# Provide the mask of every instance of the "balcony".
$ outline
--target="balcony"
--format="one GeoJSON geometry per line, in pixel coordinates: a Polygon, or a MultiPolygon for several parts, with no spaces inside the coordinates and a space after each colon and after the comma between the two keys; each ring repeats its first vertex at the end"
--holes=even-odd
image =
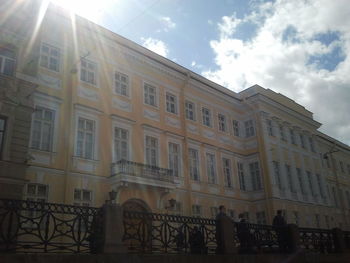
{"type": "Polygon", "coordinates": [[[112,173],[110,178],[113,184],[131,183],[135,184],[152,186],[165,188],[172,189],[176,187],[176,185],[172,171],[172,170],[155,166],[124,160],[121,160],[112,164],[112,173]]]}

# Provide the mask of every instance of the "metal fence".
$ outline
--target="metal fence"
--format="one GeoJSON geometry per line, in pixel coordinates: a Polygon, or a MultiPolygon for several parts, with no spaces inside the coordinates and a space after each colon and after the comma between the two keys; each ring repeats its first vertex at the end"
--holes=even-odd
{"type": "Polygon", "coordinates": [[[300,246],[301,248],[309,250],[322,252],[326,252],[330,253],[335,251],[335,247],[334,243],[332,230],[323,229],[305,228],[299,228],[300,246]]]}
{"type": "Polygon", "coordinates": [[[27,252],[54,253],[58,252],[75,253],[90,253],[89,240],[93,218],[98,212],[97,208],[66,205],[51,203],[37,202],[18,200],[8,200],[0,199],[0,252],[27,252]]]}

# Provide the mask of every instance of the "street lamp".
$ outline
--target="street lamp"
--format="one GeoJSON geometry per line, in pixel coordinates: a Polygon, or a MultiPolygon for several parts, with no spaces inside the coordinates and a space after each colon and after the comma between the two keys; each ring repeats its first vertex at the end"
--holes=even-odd
{"type": "Polygon", "coordinates": [[[176,200],[172,198],[168,200],[169,205],[165,207],[166,210],[171,209],[173,209],[174,208],[176,204],[176,200]]]}

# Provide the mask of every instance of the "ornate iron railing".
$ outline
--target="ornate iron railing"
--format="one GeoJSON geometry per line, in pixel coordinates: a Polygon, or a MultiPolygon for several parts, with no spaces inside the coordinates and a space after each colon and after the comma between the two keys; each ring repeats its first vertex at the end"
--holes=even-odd
{"type": "Polygon", "coordinates": [[[335,248],[334,245],[332,230],[325,229],[303,228],[299,228],[300,242],[300,247],[304,249],[322,252],[322,253],[327,252],[329,253],[334,251],[335,248]]]}
{"type": "Polygon", "coordinates": [[[350,231],[344,231],[343,234],[344,234],[344,238],[345,244],[347,249],[350,249],[350,231]]]}
{"type": "Polygon", "coordinates": [[[118,161],[112,165],[112,176],[118,175],[121,174],[128,175],[137,176],[145,178],[174,183],[174,179],[173,172],[171,169],[161,168],[157,166],[154,166],[141,163],[134,162],[126,160],[121,160],[119,161],[118,161]]]}
{"type": "Polygon", "coordinates": [[[278,248],[278,235],[276,231],[276,228],[271,225],[253,224],[248,224],[250,232],[252,235],[253,240],[253,244],[257,249],[262,250],[268,249],[272,250],[276,248],[278,248]]]}
{"type": "Polygon", "coordinates": [[[74,253],[90,253],[89,240],[93,218],[97,215],[99,210],[96,208],[49,203],[17,200],[0,199],[0,252],[32,252],[49,253],[63,252],[74,253]]]}
{"type": "Polygon", "coordinates": [[[215,225],[216,221],[212,219],[197,218],[164,214],[147,213],[132,211],[124,211],[124,231],[123,242],[130,252],[131,251],[146,253],[193,253],[214,254],[217,246],[215,235],[215,225]]]}

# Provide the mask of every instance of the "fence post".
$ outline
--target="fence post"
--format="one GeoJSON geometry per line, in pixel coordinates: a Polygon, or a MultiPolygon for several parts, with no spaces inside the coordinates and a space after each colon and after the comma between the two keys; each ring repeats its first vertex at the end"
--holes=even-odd
{"type": "Polygon", "coordinates": [[[123,245],[122,239],[124,234],[123,219],[123,210],[121,206],[117,204],[107,203],[102,207],[103,211],[103,242],[102,253],[121,253],[126,251],[123,245]]]}
{"type": "Polygon", "coordinates": [[[299,249],[300,245],[300,236],[298,226],[294,224],[288,224],[286,227],[286,235],[287,247],[289,252],[295,252],[299,249]]]}
{"type": "Polygon", "coordinates": [[[232,219],[227,216],[223,216],[225,217],[220,218],[217,223],[220,226],[216,229],[220,231],[221,232],[217,234],[217,237],[221,240],[217,240],[218,245],[220,244],[221,248],[221,252],[224,254],[233,254],[237,253],[237,250],[235,241],[234,237],[236,233],[235,232],[234,221],[233,223],[232,219]]]}
{"type": "Polygon", "coordinates": [[[343,253],[345,250],[345,242],[343,232],[340,228],[333,228],[332,230],[333,240],[336,254],[337,253],[343,253]]]}

